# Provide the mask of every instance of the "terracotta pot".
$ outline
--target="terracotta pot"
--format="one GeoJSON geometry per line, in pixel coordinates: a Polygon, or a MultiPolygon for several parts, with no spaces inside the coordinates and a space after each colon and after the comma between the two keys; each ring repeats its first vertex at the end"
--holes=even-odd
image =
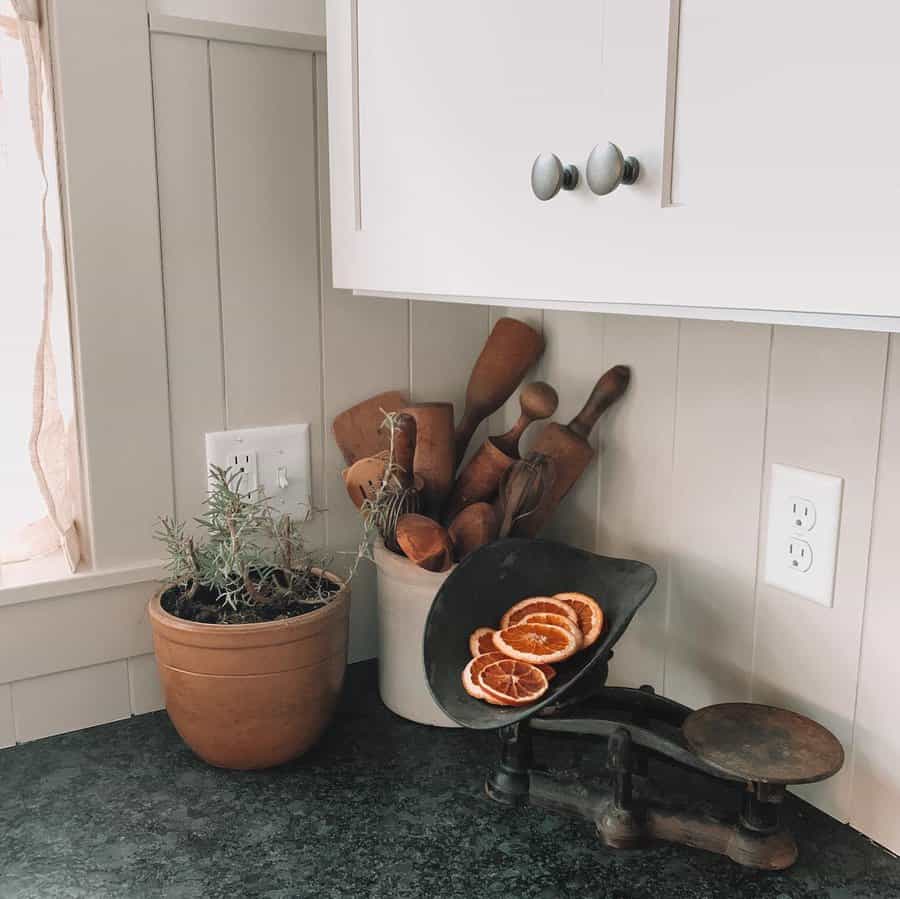
{"type": "Polygon", "coordinates": [[[288,619],[250,624],[212,624],[191,622],[169,614],[161,607],[161,591],[148,604],[157,663],[163,686],[168,714],[182,738],[200,758],[212,765],[232,769],[262,769],[285,763],[312,747],[329,723],[341,690],[346,669],[350,587],[326,571],[323,576],[342,587],[324,608],[288,619]]]}

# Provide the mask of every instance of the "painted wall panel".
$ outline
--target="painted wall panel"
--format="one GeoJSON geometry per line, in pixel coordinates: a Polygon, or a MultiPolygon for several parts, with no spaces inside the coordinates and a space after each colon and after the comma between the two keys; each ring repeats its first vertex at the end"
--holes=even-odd
{"type": "Polygon", "coordinates": [[[9,747],[15,745],[16,740],[15,735],[15,730],[13,718],[11,686],[8,684],[0,685],[0,749],[9,747]]]}
{"type": "Polygon", "coordinates": [[[204,433],[225,428],[225,377],[218,281],[218,252],[216,228],[216,206],[209,83],[208,42],[185,37],[157,34],[151,36],[164,291],[176,515],[188,520],[201,513],[206,490],[206,465],[204,433]]]}
{"type": "MultiPolygon", "coordinates": [[[[543,330],[547,344],[540,366],[541,379],[550,383],[559,393],[559,407],[551,420],[566,424],[579,412],[600,376],[608,366],[603,354],[604,317],[589,313],[565,313],[546,311],[543,320],[543,330]]],[[[576,545],[590,551],[596,548],[596,524],[600,466],[603,462],[599,457],[594,459],[561,503],[546,531],[547,537],[576,545]]],[[[527,434],[532,442],[546,424],[541,422],[531,425],[527,434]]],[[[589,438],[590,444],[599,450],[599,428],[595,428],[589,438]]]]}
{"type": "Polygon", "coordinates": [[[153,13],[245,25],[253,27],[325,35],[325,17],[324,0],[147,0],[147,7],[153,13]]]}
{"type": "MultiPolygon", "coordinates": [[[[805,713],[825,724],[850,749],[856,692],[885,367],[887,336],[882,334],[776,327],[773,338],[769,408],[766,436],[766,478],[762,521],[766,522],[768,479],[772,463],[781,463],[844,477],[844,488],[833,608],[826,608],[763,583],[761,557],[758,587],[752,699],[784,706],[805,713]]],[[[849,767],[824,784],[798,788],[798,792],[843,821],[849,819],[849,767]]]]}
{"type": "Polygon", "coordinates": [[[127,659],[131,713],[137,715],[155,711],[165,708],[165,702],[154,654],[147,654],[127,659]]]}
{"type": "Polygon", "coordinates": [[[19,743],[126,718],[131,714],[126,661],[119,661],[66,671],[17,682],[12,687],[16,737],[19,743]]]}
{"type": "Polygon", "coordinates": [[[664,686],[669,557],[669,518],[679,323],[673,320],[607,316],[604,325],[602,358],[605,362],[629,364],[633,371],[628,393],[599,421],[597,439],[604,448],[600,474],[597,548],[602,554],[645,561],[657,570],[659,583],[638,613],[615,652],[610,674],[611,683],[635,686],[647,683],[662,691],[664,686]]]}
{"type": "Polygon", "coordinates": [[[852,783],[851,824],[895,852],[900,852],[900,719],[897,702],[897,687],[900,683],[900,659],[897,636],[900,631],[900,593],[897,580],[898,538],[900,531],[900,368],[900,335],[891,335],[876,499],[871,544],[871,551],[852,756],[852,783]]]}
{"type": "Polygon", "coordinates": [[[721,701],[747,700],[750,694],[759,508],[762,475],[771,330],[768,326],[692,321],[681,321],[680,331],[670,533],[669,604],[665,686],[668,695],[695,708],[721,701]]]}

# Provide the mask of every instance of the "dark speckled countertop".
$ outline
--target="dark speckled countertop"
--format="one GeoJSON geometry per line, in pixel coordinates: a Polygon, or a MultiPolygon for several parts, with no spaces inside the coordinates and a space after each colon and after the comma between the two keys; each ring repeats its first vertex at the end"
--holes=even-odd
{"type": "MultiPolygon", "coordinates": [[[[482,793],[483,772],[495,754],[495,734],[425,728],[394,717],[378,700],[373,664],[352,665],[338,718],[317,748],[298,762],[270,772],[246,773],[215,770],[191,756],[162,712],[0,751],[0,898],[5,899],[56,899],[60,897],[241,897],[378,897],[404,899],[607,897],[611,899],[698,899],[717,896],[783,899],[900,897],[900,862],[859,835],[797,800],[790,800],[789,816],[800,842],[800,862],[786,874],[749,872],[718,856],[671,845],[632,852],[616,852],[600,846],[588,821],[565,819],[535,808],[512,810],[492,804],[482,793]]],[[[539,738],[539,760],[558,770],[595,767],[602,753],[588,742],[539,738]]],[[[668,770],[650,773],[664,780],[668,770]]]]}

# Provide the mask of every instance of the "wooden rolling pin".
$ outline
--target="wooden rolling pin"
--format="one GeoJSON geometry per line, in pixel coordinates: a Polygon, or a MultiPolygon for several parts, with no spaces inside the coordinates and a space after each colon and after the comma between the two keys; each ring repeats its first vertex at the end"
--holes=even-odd
{"type": "Polygon", "coordinates": [[[424,483],[423,500],[424,511],[431,517],[438,518],[452,486],[455,467],[454,452],[453,406],[449,403],[435,402],[411,405],[401,410],[414,418],[416,425],[415,448],[413,467],[415,475],[421,477],[424,483]]]}
{"type": "Polygon", "coordinates": [[[525,429],[531,422],[548,418],[555,412],[558,402],[557,392],[549,385],[543,382],[534,382],[525,386],[520,393],[520,417],[513,427],[503,435],[489,438],[469,460],[459,474],[447,503],[444,514],[445,521],[450,522],[468,505],[478,502],[491,502],[495,499],[501,479],[505,473],[519,457],[519,440],[525,429]]]}
{"type": "Polygon", "coordinates": [[[540,357],[544,349],[544,338],[539,332],[523,322],[507,317],[497,320],[472,370],[467,388],[464,413],[456,429],[455,461],[457,466],[461,462],[473,434],[479,423],[497,410],[512,394],[521,382],[527,372],[540,357]]]}
{"type": "Polygon", "coordinates": [[[596,452],[586,439],[602,413],[624,394],[630,379],[630,369],[624,365],[616,365],[601,376],[583,408],[566,427],[554,422],[544,428],[533,447],[533,452],[544,454],[554,461],[555,475],[551,488],[547,491],[537,509],[531,514],[517,522],[511,534],[520,537],[532,537],[536,535],[591,461],[596,452]]]}

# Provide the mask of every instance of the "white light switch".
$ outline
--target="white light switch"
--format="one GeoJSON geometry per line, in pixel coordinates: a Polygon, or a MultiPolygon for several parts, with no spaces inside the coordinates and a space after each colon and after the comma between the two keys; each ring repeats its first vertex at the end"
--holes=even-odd
{"type": "Polygon", "coordinates": [[[312,512],[311,495],[310,433],[309,423],[206,433],[207,472],[211,463],[224,468],[235,466],[234,460],[250,460],[247,464],[247,490],[257,485],[271,499],[276,510],[289,513],[293,518],[306,519],[312,512]]]}
{"type": "Polygon", "coordinates": [[[765,582],[828,607],[832,606],[840,517],[843,480],[837,477],[776,464],[772,468],[770,487],[764,577],[765,582]]]}

